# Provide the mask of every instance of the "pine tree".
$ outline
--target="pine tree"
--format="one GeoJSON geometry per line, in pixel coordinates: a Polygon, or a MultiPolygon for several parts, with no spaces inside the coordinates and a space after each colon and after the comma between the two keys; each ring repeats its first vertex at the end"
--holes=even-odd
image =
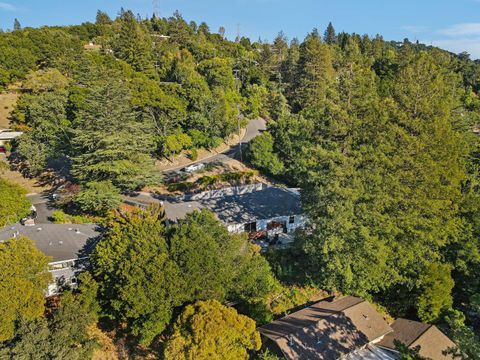
{"type": "Polygon", "coordinates": [[[337,39],[335,30],[331,22],[329,22],[324,34],[324,42],[330,45],[336,43],[337,39]]]}
{"type": "Polygon", "coordinates": [[[303,110],[307,112],[311,111],[318,112],[322,112],[325,106],[326,97],[328,88],[333,78],[332,56],[329,47],[321,41],[318,31],[315,30],[308,35],[300,47],[300,55],[298,63],[298,72],[297,78],[298,80],[295,99],[296,110],[303,110]]]}
{"type": "Polygon", "coordinates": [[[14,31],[17,31],[22,29],[21,25],[18,19],[16,18],[14,19],[14,23],[13,27],[14,31]]]}

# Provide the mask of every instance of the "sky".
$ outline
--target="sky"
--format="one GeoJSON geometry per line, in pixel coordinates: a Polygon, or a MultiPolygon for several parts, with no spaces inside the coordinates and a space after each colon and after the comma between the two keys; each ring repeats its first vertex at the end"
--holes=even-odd
{"type": "MultiPolygon", "coordinates": [[[[289,39],[296,37],[302,40],[308,32],[317,27],[322,33],[330,20],[338,32],[342,31],[373,35],[380,34],[387,40],[402,40],[407,37],[412,41],[418,40],[428,45],[435,45],[456,53],[467,51],[474,58],[480,58],[480,0],[277,0],[159,0],[160,16],[169,16],[178,9],[186,20],[206,21],[212,31],[217,31],[220,26],[225,26],[228,38],[235,38],[238,28],[242,36],[247,36],[254,40],[260,39],[272,40],[281,29],[289,39]]],[[[104,0],[100,1],[88,0],[0,0],[0,28],[9,29],[13,27],[14,18],[18,18],[22,26],[63,25],[77,24],[88,21],[94,21],[97,9],[107,12],[111,17],[115,17],[121,7],[129,9],[143,17],[152,15],[153,9],[152,0],[104,0]]]]}

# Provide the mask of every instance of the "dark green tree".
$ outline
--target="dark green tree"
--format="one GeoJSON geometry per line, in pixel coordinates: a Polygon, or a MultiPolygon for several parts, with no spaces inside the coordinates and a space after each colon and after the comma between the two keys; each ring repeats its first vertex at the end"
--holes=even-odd
{"type": "Polygon", "coordinates": [[[154,180],[153,161],[149,152],[153,150],[153,139],[148,122],[142,120],[129,104],[129,93],[121,81],[113,79],[93,88],[87,96],[75,122],[74,136],[72,142],[74,153],[72,169],[72,173],[79,182],[83,183],[95,181],[110,181],[116,186],[122,189],[136,189],[154,180]]]}
{"type": "Polygon", "coordinates": [[[18,31],[22,29],[21,25],[18,19],[16,17],[14,20],[13,30],[16,31],[18,31]]]}
{"type": "Polygon", "coordinates": [[[88,182],[85,186],[75,197],[74,201],[80,208],[84,212],[95,215],[105,215],[110,211],[116,208],[120,205],[122,199],[119,190],[109,181],[102,181],[100,182],[88,182]]]}
{"type": "Polygon", "coordinates": [[[325,31],[323,39],[325,43],[331,45],[336,43],[337,39],[335,30],[331,22],[330,21],[325,31]]]}

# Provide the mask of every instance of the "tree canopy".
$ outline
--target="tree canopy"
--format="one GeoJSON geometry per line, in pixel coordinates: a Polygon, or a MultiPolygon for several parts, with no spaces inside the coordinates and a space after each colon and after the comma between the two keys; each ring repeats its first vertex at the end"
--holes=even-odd
{"type": "Polygon", "coordinates": [[[19,221],[22,218],[28,215],[30,211],[31,205],[30,201],[26,197],[26,191],[21,187],[4,179],[0,178],[0,227],[19,221]]]}
{"type": "Polygon", "coordinates": [[[136,210],[132,213],[118,213],[110,218],[105,237],[97,246],[92,257],[92,269],[100,287],[100,299],[107,313],[116,320],[126,322],[132,334],[140,338],[141,343],[148,345],[165,330],[172,318],[174,308],[193,301],[214,299],[220,301],[226,301],[236,299],[246,303],[257,301],[259,297],[266,296],[274,286],[275,281],[266,260],[249,244],[244,236],[229,234],[225,227],[218,222],[211,213],[205,211],[193,213],[176,225],[166,229],[161,208],[154,207],[147,210],[136,210]]]}
{"type": "Polygon", "coordinates": [[[255,322],[244,315],[238,314],[236,310],[225,306],[214,300],[199,301],[192,305],[187,305],[175,322],[173,334],[166,342],[164,355],[165,359],[223,359],[227,358],[236,359],[249,359],[248,350],[259,350],[261,345],[260,335],[256,330],[255,322]]]}
{"type": "Polygon", "coordinates": [[[30,321],[41,318],[44,312],[44,292],[51,280],[51,275],[48,271],[48,265],[49,259],[37,249],[32,241],[24,237],[20,237],[10,239],[4,242],[0,242],[0,255],[2,260],[0,263],[0,316],[2,320],[0,323],[0,342],[8,340],[14,337],[16,322],[30,321]]]}

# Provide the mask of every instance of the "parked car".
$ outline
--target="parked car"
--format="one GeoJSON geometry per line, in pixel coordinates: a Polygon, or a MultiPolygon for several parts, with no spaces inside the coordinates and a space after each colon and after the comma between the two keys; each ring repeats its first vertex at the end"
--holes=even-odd
{"type": "Polygon", "coordinates": [[[205,166],[205,164],[201,163],[196,163],[198,164],[193,164],[188,166],[183,169],[184,172],[190,173],[198,171],[204,168],[205,166]]]}

